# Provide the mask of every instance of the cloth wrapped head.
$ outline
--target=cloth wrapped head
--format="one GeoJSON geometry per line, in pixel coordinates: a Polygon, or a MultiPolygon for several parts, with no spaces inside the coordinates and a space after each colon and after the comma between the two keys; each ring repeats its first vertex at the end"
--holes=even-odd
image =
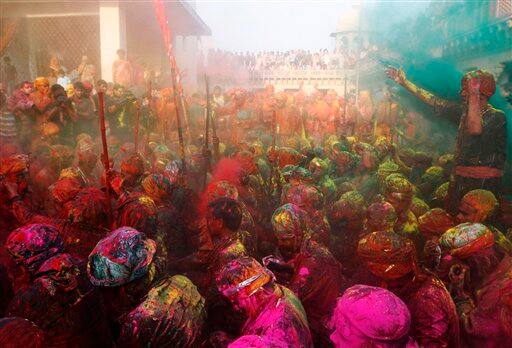
{"type": "Polygon", "coordinates": [[[397,215],[395,210],[392,205],[387,202],[383,201],[381,202],[376,202],[370,205],[367,210],[367,227],[369,230],[369,232],[382,231],[393,231],[395,224],[397,221],[397,215]]]}
{"type": "Polygon", "coordinates": [[[418,218],[427,212],[430,208],[428,204],[426,202],[419,198],[415,197],[413,197],[412,201],[411,208],[410,208],[414,215],[418,218]]]}
{"type": "Polygon", "coordinates": [[[335,226],[343,222],[351,223],[349,222],[353,221],[357,221],[359,226],[366,216],[367,208],[364,197],[360,193],[356,191],[350,191],[345,193],[341,196],[337,202],[335,202],[329,215],[331,221],[335,226]]]}
{"type": "Polygon", "coordinates": [[[44,261],[56,254],[62,252],[64,248],[63,243],[58,230],[55,226],[46,224],[30,224],[19,228],[11,232],[6,241],[5,247],[9,253],[17,263],[23,265],[29,272],[34,273],[44,261]]]}
{"type": "Polygon", "coordinates": [[[468,219],[460,222],[483,222],[486,220],[496,212],[499,206],[498,201],[495,196],[491,191],[479,189],[471,191],[464,195],[460,203],[460,210],[463,216],[460,220],[468,219]]]}
{"type": "Polygon", "coordinates": [[[399,174],[391,174],[384,180],[384,185],[383,192],[386,200],[393,205],[398,214],[399,214],[409,209],[411,204],[414,193],[414,187],[403,175],[399,174]]]}
{"type": "Polygon", "coordinates": [[[12,179],[20,175],[27,175],[29,167],[29,159],[28,155],[20,154],[15,154],[17,155],[12,155],[8,157],[2,158],[0,161],[0,175],[12,179]]]}
{"type": "Polygon", "coordinates": [[[144,162],[140,155],[136,154],[134,154],[124,158],[121,162],[120,169],[123,174],[132,176],[137,177],[143,174],[144,172],[144,162]]]}
{"type": "Polygon", "coordinates": [[[443,206],[447,200],[449,187],[450,182],[446,182],[437,187],[437,188],[434,192],[432,198],[433,201],[439,206],[443,206]]]}
{"type": "Polygon", "coordinates": [[[430,166],[425,172],[422,176],[421,178],[421,182],[429,184],[432,187],[436,187],[443,183],[444,179],[444,170],[442,167],[438,166],[430,166]]]}
{"type": "Polygon", "coordinates": [[[256,163],[255,165],[254,155],[252,152],[246,151],[239,151],[234,157],[234,158],[241,166],[243,170],[246,175],[254,174],[257,170],[256,163]]]}
{"type": "Polygon", "coordinates": [[[418,222],[418,227],[421,234],[427,239],[438,238],[448,230],[454,226],[455,224],[451,216],[444,210],[440,208],[435,208],[430,210],[426,213],[419,217],[418,222]]]}
{"type": "Polygon", "coordinates": [[[281,199],[282,203],[291,203],[298,206],[309,213],[313,213],[315,212],[322,211],[324,207],[324,199],[323,195],[318,188],[312,185],[304,184],[298,184],[290,187],[283,195],[281,199]]]}
{"type": "Polygon", "coordinates": [[[490,97],[495,94],[496,88],[496,82],[492,73],[478,69],[468,72],[462,77],[461,82],[461,90],[468,90],[470,81],[473,78],[477,78],[480,83],[480,93],[486,97],[490,97]]]}
{"type": "Polygon", "coordinates": [[[65,253],[60,253],[45,261],[39,268],[37,271],[37,281],[45,287],[49,292],[53,294],[56,292],[57,288],[65,292],[66,292],[76,289],[78,285],[78,277],[80,273],[79,267],[80,261],[74,258],[69,254],[65,253]]]}
{"type": "Polygon", "coordinates": [[[21,347],[40,348],[44,347],[44,342],[45,336],[44,331],[37,326],[32,322],[26,319],[17,317],[6,317],[0,319],[0,347],[21,347]]]}
{"type": "Polygon", "coordinates": [[[157,207],[153,200],[149,196],[135,192],[122,199],[120,199],[116,208],[117,215],[116,222],[116,226],[120,227],[125,226],[129,226],[150,236],[152,236],[156,233],[157,223],[157,207]]]}
{"type": "Polygon", "coordinates": [[[283,168],[287,165],[299,165],[300,163],[303,159],[303,155],[296,150],[292,148],[286,147],[281,147],[276,149],[276,152],[278,163],[279,168],[283,168]]]}
{"type": "Polygon", "coordinates": [[[195,285],[187,278],[181,275],[174,276],[165,278],[149,291],[143,302],[128,314],[122,321],[120,338],[118,342],[119,346],[148,346],[157,347],[162,346],[185,347],[193,347],[196,340],[201,334],[206,317],[205,300],[198,291],[195,285]]]}
{"type": "Polygon", "coordinates": [[[74,198],[82,188],[82,183],[78,179],[71,177],[67,177],[69,178],[64,178],[60,179],[50,186],[49,190],[52,197],[56,203],[61,205],[66,203],[74,198]]]}
{"type": "Polygon", "coordinates": [[[142,186],[146,194],[153,199],[162,201],[170,197],[172,190],[172,184],[168,178],[161,174],[150,174],[142,180],[142,186]]]}
{"type": "Polygon", "coordinates": [[[307,229],[305,211],[295,204],[288,203],[278,208],[273,213],[271,221],[274,233],[277,239],[283,239],[287,240],[292,239],[299,239],[301,242],[307,229]]]}
{"type": "Polygon", "coordinates": [[[72,178],[78,180],[81,184],[82,185],[86,185],[86,182],[84,176],[83,178],[83,173],[76,167],[68,167],[61,170],[59,176],[59,180],[68,178],[72,178]]]}
{"type": "Polygon", "coordinates": [[[311,173],[315,179],[319,179],[327,174],[328,166],[327,162],[321,158],[315,157],[309,164],[308,168],[311,173]]]}
{"type": "Polygon", "coordinates": [[[37,77],[34,82],[34,85],[36,88],[40,86],[45,86],[43,85],[49,86],[49,80],[45,77],[37,77]]]}
{"type": "Polygon", "coordinates": [[[72,162],[74,157],[74,153],[73,149],[69,146],[63,145],[55,145],[51,147],[50,154],[52,158],[52,160],[56,163],[58,163],[65,167],[68,167],[72,162]]]}
{"type": "Polygon", "coordinates": [[[334,331],[331,338],[336,347],[361,347],[376,341],[384,343],[383,347],[393,343],[397,346],[406,346],[398,343],[406,343],[409,339],[408,334],[411,324],[411,316],[407,306],[401,299],[391,292],[382,288],[363,285],[354,285],[345,291],[342,297],[338,299],[330,323],[334,331]]]}
{"type": "Polygon", "coordinates": [[[50,137],[56,135],[60,133],[60,128],[56,123],[52,122],[46,122],[48,123],[44,123],[41,127],[41,135],[44,137],[50,137]]]}
{"type": "Polygon", "coordinates": [[[220,271],[216,279],[216,285],[219,291],[225,296],[229,298],[240,296],[249,297],[265,285],[274,281],[275,277],[271,272],[251,257],[242,257],[228,262],[220,271]]]}
{"type": "Polygon", "coordinates": [[[465,259],[493,246],[494,244],[494,236],[491,230],[483,224],[477,223],[463,223],[452,228],[445,232],[439,239],[439,244],[443,250],[449,250],[450,254],[461,259],[465,259]]]}
{"type": "Polygon", "coordinates": [[[146,275],[151,264],[156,250],[156,244],[153,240],[146,238],[141,232],[129,227],[122,227],[113,231],[106,237],[99,241],[89,256],[88,260],[87,271],[89,279],[94,286],[113,287],[121,286],[146,275]]]}
{"type": "Polygon", "coordinates": [[[370,234],[360,239],[358,245],[357,251],[359,255],[366,263],[371,272],[381,278],[386,279],[395,279],[400,278],[414,271],[416,262],[414,245],[411,241],[393,232],[377,231],[370,234]]]}
{"type": "Polygon", "coordinates": [[[294,182],[299,183],[309,184],[313,182],[313,178],[311,173],[309,170],[299,166],[293,165],[287,165],[282,169],[282,174],[285,180],[290,183],[294,182]]]}
{"type": "Polygon", "coordinates": [[[101,190],[93,187],[89,187],[81,190],[68,205],[68,217],[71,222],[76,224],[77,223],[83,224],[97,229],[106,224],[107,220],[107,206],[108,202],[106,194],[101,190]]]}
{"type": "Polygon", "coordinates": [[[207,203],[213,202],[215,200],[219,198],[225,197],[230,198],[234,200],[238,200],[239,196],[236,186],[227,181],[223,180],[222,181],[214,182],[208,185],[206,192],[206,197],[207,203]]]}
{"type": "Polygon", "coordinates": [[[400,173],[400,167],[394,162],[388,160],[380,164],[377,171],[377,179],[380,187],[383,188],[384,186],[385,179],[391,174],[400,173]]]}

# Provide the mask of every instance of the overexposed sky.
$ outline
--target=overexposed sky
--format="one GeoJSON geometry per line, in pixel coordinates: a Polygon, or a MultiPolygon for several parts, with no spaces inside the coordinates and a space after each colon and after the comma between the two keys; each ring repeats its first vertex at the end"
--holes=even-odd
{"type": "Polygon", "coordinates": [[[195,9],[212,30],[212,36],[209,40],[211,45],[216,48],[238,51],[278,50],[280,51],[298,48],[311,49],[330,48],[333,44],[333,39],[328,35],[335,30],[338,19],[344,9],[349,6],[351,2],[303,1],[249,0],[234,1],[205,1],[197,0],[195,9]]]}
{"type": "MultiPolygon", "coordinates": [[[[212,31],[212,37],[204,39],[205,46],[235,51],[247,51],[274,50],[283,51],[297,48],[315,50],[334,47],[334,43],[329,34],[335,30],[339,19],[346,10],[361,2],[348,0],[196,0],[196,11],[209,26],[212,31]]],[[[395,20],[409,16],[427,5],[428,0],[365,0],[365,6],[391,6],[397,10],[392,12],[393,16],[388,20],[395,20]]],[[[385,21],[389,18],[381,18],[385,21]]]]}

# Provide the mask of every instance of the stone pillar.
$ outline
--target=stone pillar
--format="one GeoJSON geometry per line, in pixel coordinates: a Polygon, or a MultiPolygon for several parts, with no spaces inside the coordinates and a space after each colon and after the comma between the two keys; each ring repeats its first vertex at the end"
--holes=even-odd
{"type": "Polygon", "coordinates": [[[117,59],[116,51],[121,48],[126,50],[126,28],[125,13],[119,1],[113,2],[100,2],[99,5],[100,42],[101,62],[101,78],[107,81],[112,81],[112,65],[115,59],[117,59]]]}
{"type": "Polygon", "coordinates": [[[198,81],[197,72],[197,38],[194,36],[185,36],[184,39],[184,55],[186,58],[184,64],[183,69],[186,69],[186,80],[185,84],[189,92],[196,92],[197,88],[197,79],[198,81]]]}

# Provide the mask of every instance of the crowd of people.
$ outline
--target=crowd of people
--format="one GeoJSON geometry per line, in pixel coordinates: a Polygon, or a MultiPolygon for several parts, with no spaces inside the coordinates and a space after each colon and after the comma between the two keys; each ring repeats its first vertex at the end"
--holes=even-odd
{"type": "MultiPolygon", "coordinates": [[[[43,77],[20,83],[11,94],[1,93],[0,232],[0,346],[8,347],[317,347],[506,347],[512,345],[512,202],[500,187],[505,164],[506,128],[504,113],[487,104],[496,87],[492,74],[479,70],[463,75],[460,102],[447,102],[409,82],[402,70],[390,68],[387,76],[432,107],[433,112],[460,125],[454,142],[447,134],[433,130],[420,115],[402,105],[390,92],[363,91],[342,97],[334,92],[276,92],[271,85],[263,91],[213,89],[211,96],[199,93],[187,97],[169,87],[150,91],[138,99],[119,81],[76,82],[67,90],[43,77]],[[105,96],[105,134],[98,119],[100,93],[105,96]]],[[[297,58],[301,52],[289,53],[289,64],[314,64],[297,58]]],[[[121,60],[114,76],[122,80],[124,68],[121,60]]],[[[284,59],[277,54],[267,63],[284,59]]],[[[324,64],[320,54],[315,64],[324,64]]]]}
{"type": "Polygon", "coordinates": [[[209,50],[200,69],[213,77],[215,81],[230,81],[236,85],[238,83],[258,74],[268,72],[277,72],[303,70],[334,70],[347,68],[352,69],[356,66],[356,61],[363,61],[378,49],[375,47],[365,47],[364,49],[356,50],[335,50],[321,49],[316,52],[300,49],[285,51],[239,52],[235,52],[220,50],[209,50]]]}

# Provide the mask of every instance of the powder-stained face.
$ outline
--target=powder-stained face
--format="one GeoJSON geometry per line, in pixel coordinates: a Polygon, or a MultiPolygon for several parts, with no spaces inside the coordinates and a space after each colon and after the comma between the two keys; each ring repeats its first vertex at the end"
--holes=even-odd
{"type": "Polygon", "coordinates": [[[456,218],[459,223],[470,222],[481,222],[479,221],[475,221],[479,218],[477,218],[478,214],[478,210],[470,204],[462,200],[460,204],[458,213],[456,217],[456,218]]]}

